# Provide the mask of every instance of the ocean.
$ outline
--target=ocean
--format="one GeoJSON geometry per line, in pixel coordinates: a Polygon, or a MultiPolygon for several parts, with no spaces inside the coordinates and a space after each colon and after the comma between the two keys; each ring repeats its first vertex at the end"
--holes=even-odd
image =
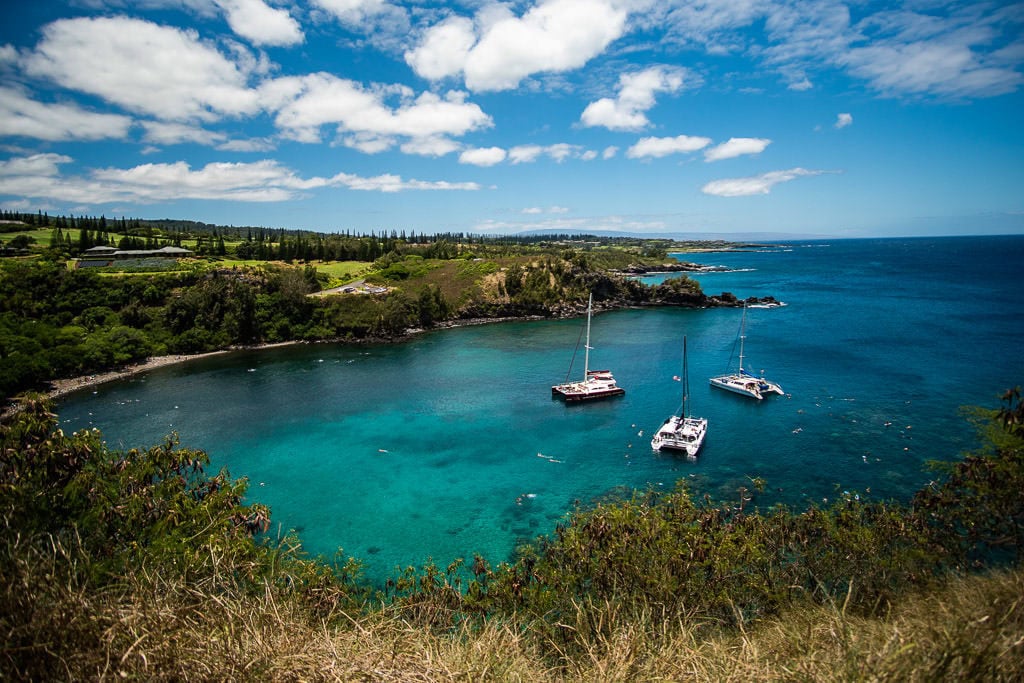
{"type": "MultiPolygon", "coordinates": [[[[738,490],[759,476],[767,485],[752,503],[762,509],[781,503],[798,509],[849,492],[874,498],[905,500],[934,477],[926,462],[953,459],[979,443],[963,407],[997,408],[1002,391],[1024,382],[1024,303],[1017,290],[1024,261],[1024,236],[787,242],[739,251],[683,255],[683,259],[728,269],[694,275],[707,293],[731,292],[740,297],[773,295],[786,306],[747,309],[745,366],[781,384],[786,393],[759,402],[712,388],[706,379],[730,369],[742,310],[661,308],[604,312],[592,318],[591,369],[611,369],[627,395],[591,404],[567,405],[551,397],[550,385],[564,381],[583,320],[498,323],[424,333],[405,343],[373,345],[315,344],[237,352],[161,369],[65,397],[57,406],[64,430],[98,426],[112,447],[146,447],[175,431],[184,446],[207,450],[214,466],[250,481],[248,500],[270,505],[275,534],[294,529],[311,554],[359,558],[369,579],[380,584],[400,568],[482,555],[493,564],[510,559],[517,544],[552,531],[572,510],[609,496],[686,485],[694,496],[738,501],[738,490]],[[651,452],[650,437],[679,406],[682,336],[687,335],[692,414],[709,419],[708,437],[697,460],[651,452]]],[[[581,351],[572,377],[583,375],[581,351]]]]}

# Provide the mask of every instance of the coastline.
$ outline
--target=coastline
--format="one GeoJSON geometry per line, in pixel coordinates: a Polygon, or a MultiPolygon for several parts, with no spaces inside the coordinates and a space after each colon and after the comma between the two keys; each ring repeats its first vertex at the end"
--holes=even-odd
{"type": "Polygon", "coordinates": [[[52,388],[43,394],[49,399],[55,399],[68,394],[109,382],[123,379],[159,368],[238,351],[268,349],[306,343],[300,340],[242,346],[234,346],[224,349],[196,354],[179,354],[150,357],[143,361],[129,365],[119,369],[80,377],[51,380],[50,384],[52,388]]]}
{"type": "MultiPolygon", "coordinates": [[[[250,346],[240,346],[197,354],[178,354],[150,357],[140,362],[131,364],[118,369],[71,378],[52,379],[48,382],[50,389],[40,392],[44,398],[52,401],[75,392],[82,391],[110,382],[124,379],[159,368],[243,350],[255,350],[285,346],[301,343],[299,340],[250,346]]],[[[0,422],[5,421],[20,410],[20,403],[9,403],[0,410],[0,422]]]]}
{"type": "Polygon", "coordinates": [[[158,368],[222,354],[228,353],[233,349],[227,349],[197,354],[182,354],[150,357],[143,361],[115,370],[72,378],[50,380],[51,389],[43,394],[51,400],[82,390],[109,382],[123,379],[158,368]]]}
{"type": "MultiPolygon", "coordinates": [[[[245,350],[260,350],[300,344],[321,343],[400,342],[429,330],[419,328],[410,328],[403,333],[386,338],[379,338],[355,340],[338,338],[313,341],[297,340],[262,344],[235,346],[224,349],[196,354],[178,354],[150,357],[143,361],[131,364],[118,369],[71,378],[54,379],[49,381],[49,389],[40,393],[47,399],[52,401],[67,395],[92,388],[109,382],[121,380],[163,367],[245,350]]],[[[457,318],[436,322],[432,329],[438,330],[505,322],[544,319],[548,316],[534,315],[457,318]]],[[[4,422],[21,409],[18,403],[9,403],[0,410],[0,422],[4,422]]],[[[574,308],[554,312],[553,318],[577,317],[582,312],[574,308]]],[[[633,306],[614,305],[602,310],[609,311],[633,306]]],[[[735,304],[718,301],[717,305],[733,305],[735,304]]],[[[712,301],[717,301],[716,297],[709,297],[712,301]]]]}

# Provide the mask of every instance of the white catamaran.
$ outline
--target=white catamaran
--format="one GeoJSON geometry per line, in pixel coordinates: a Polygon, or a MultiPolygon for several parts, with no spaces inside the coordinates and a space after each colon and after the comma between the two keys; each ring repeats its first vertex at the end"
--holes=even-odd
{"type": "Polygon", "coordinates": [[[722,389],[761,400],[766,393],[774,393],[784,396],[784,392],[779,384],[765,379],[763,369],[760,376],[754,375],[746,371],[744,367],[744,352],[746,305],[744,305],[739,334],[739,367],[737,372],[710,378],[711,385],[722,389]]]}
{"type": "MultiPolygon", "coordinates": [[[[599,399],[625,394],[625,390],[618,386],[610,370],[589,370],[590,335],[590,327],[592,307],[592,293],[588,301],[586,333],[584,375],[582,381],[568,382],[552,386],[552,395],[563,398],[567,402],[575,402],[599,399]]],[[[572,367],[570,362],[570,373],[572,367]]]]}
{"type": "Polygon", "coordinates": [[[707,432],[708,422],[707,418],[694,418],[689,413],[689,397],[688,374],[686,352],[686,338],[684,335],[683,345],[682,404],[678,415],[671,415],[658,430],[651,441],[652,449],[660,451],[678,451],[685,452],[688,457],[695,457],[703,444],[707,432]]]}

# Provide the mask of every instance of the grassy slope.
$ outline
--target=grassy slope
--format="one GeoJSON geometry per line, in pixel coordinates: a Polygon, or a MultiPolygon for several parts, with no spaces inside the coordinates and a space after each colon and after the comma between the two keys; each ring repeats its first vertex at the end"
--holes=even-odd
{"type": "Polygon", "coordinates": [[[863,680],[923,681],[952,680],[1016,681],[1024,670],[1024,605],[1024,572],[1016,571],[952,580],[933,592],[908,596],[887,617],[874,619],[844,615],[842,606],[794,608],[777,619],[750,625],[745,632],[718,633],[698,623],[670,623],[650,614],[622,620],[613,637],[594,643],[584,656],[558,662],[542,659],[522,625],[494,623],[449,634],[433,634],[386,610],[361,616],[335,616],[332,625],[312,617],[272,588],[260,595],[247,595],[213,583],[165,583],[157,577],[130,578],[120,588],[99,594],[80,591],[75,585],[52,585],[56,605],[41,605],[40,618],[51,620],[52,636],[83,637],[83,647],[65,661],[69,678],[122,677],[147,679],[456,681],[461,680],[586,681],[680,680],[704,681],[863,680]]]}

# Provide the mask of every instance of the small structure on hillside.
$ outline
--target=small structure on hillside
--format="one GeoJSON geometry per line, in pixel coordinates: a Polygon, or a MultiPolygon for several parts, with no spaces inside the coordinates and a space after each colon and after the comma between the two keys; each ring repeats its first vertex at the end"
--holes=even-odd
{"type": "Polygon", "coordinates": [[[153,250],[121,250],[108,246],[96,246],[85,251],[75,262],[75,268],[94,267],[104,267],[116,265],[124,267],[141,267],[166,265],[168,260],[193,256],[194,252],[184,248],[172,246],[167,246],[153,250]]]}

